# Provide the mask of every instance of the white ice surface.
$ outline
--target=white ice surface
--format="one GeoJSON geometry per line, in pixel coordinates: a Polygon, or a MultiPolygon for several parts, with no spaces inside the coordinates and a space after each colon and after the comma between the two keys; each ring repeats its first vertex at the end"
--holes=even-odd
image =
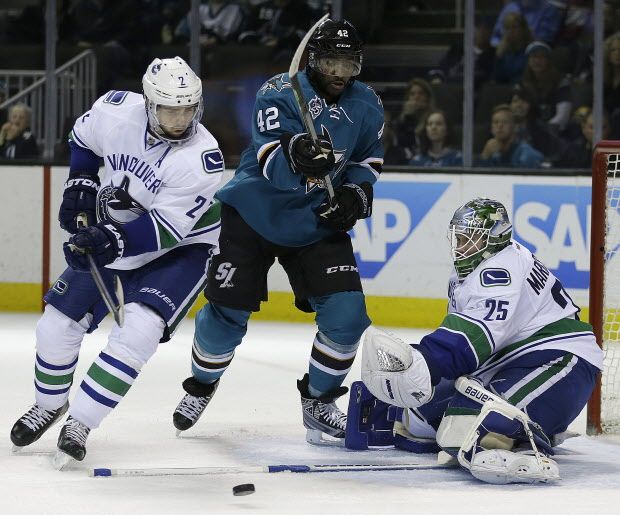
{"type": "MultiPolygon", "coordinates": [[[[4,436],[0,441],[0,514],[225,514],[230,513],[307,514],[498,514],[603,514],[620,513],[620,439],[581,437],[566,441],[557,457],[563,480],[556,485],[496,486],[480,483],[461,470],[295,474],[233,474],[213,476],[90,478],[87,472],[93,468],[251,466],[272,464],[365,463],[434,463],[434,456],[418,456],[400,451],[353,452],[342,449],[312,447],[305,442],[298,393],[294,382],[304,374],[314,330],[310,325],[251,322],[249,332],[227,372],[216,395],[199,424],[177,439],[170,418],[182,394],[180,383],[188,374],[194,321],[186,320],[171,343],[163,344],[119,406],[88,439],[88,456],[71,470],[59,472],[52,469],[47,454],[54,450],[59,426],[53,428],[29,449],[43,454],[12,455],[9,435],[12,424],[33,403],[33,372],[35,315],[0,315],[0,358],[1,426],[4,436]],[[254,482],[257,493],[242,497],[232,496],[233,485],[254,482]]],[[[76,386],[106,341],[109,321],[84,341],[76,376],[76,386]]],[[[413,341],[420,338],[422,331],[394,329],[400,335],[413,341]]],[[[360,377],[358,359],[346,384],[360,377]]],[[[570,429],[583,431],[584,422],[581,416],[570,429]]],[[[341,408],[346,409],[346,401],[340,401],[341,408]]]]}

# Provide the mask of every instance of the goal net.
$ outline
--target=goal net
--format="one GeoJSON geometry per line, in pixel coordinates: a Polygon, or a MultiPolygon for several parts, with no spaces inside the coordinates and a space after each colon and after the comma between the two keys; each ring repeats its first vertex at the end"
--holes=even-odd
{"type": "Polygon", "coordinates": [[[596,146],[593,158],[592,175],[591,250],[590,277],[590,322],[593,326],[598,342],[604,350],[604,368],[599,384],[593,394],[588,406],[588,430],[589,434],[606,433],[620,433],[620,142],[603,141],[596,146]]]}

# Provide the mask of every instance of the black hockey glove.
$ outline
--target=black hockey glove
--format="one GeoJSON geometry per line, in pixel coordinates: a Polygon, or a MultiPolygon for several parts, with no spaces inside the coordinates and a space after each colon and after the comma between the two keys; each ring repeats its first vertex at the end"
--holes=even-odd
{"type": "Polygon", "coordinates": [[[303,175],[312,179],[322,179],[333,169],[335,162],[335,158],[330,140],[323,137],[319,137],[319,141],[322,151],[316,149],[309,134],[305,133],[296,134],[288,133],[283,133],[280,138],[281,145],[286,159],[290,167],[294,173],[303,175]]]}
{"type": "Polygon", "coordinates": [[[60,227],[72,234],[76,233],[78,229],[76,218],[80,213],[85,213],[88,219],[87,225],[96,223],[96,204],[97,192],[100,185],[100,181],[97,175],[83,173],[70,177],[66,182],[58,218],[60,223],[60,227]]]}
{"type": "Polygon", "coordinates": [[[346,232],[353,228],[357,220],[369,217],[372,213],[373,187],[369,182],[365,182],[360,185],[348,183],[335,190],[335,207],[331,206],[327,199],[319,208],[319,213],[322,222],[333,230],[346,232]]]}
{"type": "Polygon", "coordinates": [[[121,228],[108,222],[102,222],[92,226],[80,228],[74,235],[70,237],[68,243],[64,243],[63,249],[66,260],[70,267],[77,270],[89,270],[89,265],[86,254],[90,254],[98,267],[102,267],[122,257],[126,246],[125,241],[125,235],[121,228]]]}

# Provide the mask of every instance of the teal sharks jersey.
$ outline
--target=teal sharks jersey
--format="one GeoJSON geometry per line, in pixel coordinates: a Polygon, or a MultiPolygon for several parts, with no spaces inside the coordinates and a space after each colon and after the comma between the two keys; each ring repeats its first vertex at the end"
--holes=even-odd
{"type": "MultiPolygon", "coordinates": [[[[280,145],[280,136],[284,133],[306,133],[287,73],[280,74],[267,81],[257,92],[252,121],[252,142],[242,155],[240,164],[234,176],[216,195],[221,201],[234,207],[251,227],[270,242],[285,246],[304,246],[329,236],[334,231],[321,224],[316,210],[326,199],[326,191],[321,183],[309,180],[291,170],[280,145]]],[[[384,119],[382,101],[372,88],[356,80],[344,90],[336,103],[329,105],[312,87],[305,72],[299,72],[299,78],[317,134],[322,135],[331,141],[335,156],[335,165],[329,176],[335,189],[346,183],[376,182],[383,164],[383,148],[381,142],[384,119]]]]}

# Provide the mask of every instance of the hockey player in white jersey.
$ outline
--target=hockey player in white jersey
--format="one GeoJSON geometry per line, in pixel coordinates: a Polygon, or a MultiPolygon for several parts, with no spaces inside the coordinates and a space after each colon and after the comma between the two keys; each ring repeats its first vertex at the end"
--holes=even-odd
{"type": "MultiPolygon", "coordinates": [[[[587,402],[602,364],[602,351],[597,345],[590,325],[579,320],[579,310],[556,277],[525,247],[511,239],[512,227],[504,206],[495,200],[479,198],[467,203],[456,211],[448,227],[454,268],[450,278],[448,313],[439,328],[413,346],[371,326],[365,337],[362,366],[362,380],[370,392],[381,401],[404,409],[397,439],[402,447],[413,450],[429,442],[458,458],[459,463],[479,479],[494,483],[552,481],[559,478],[559,469],[551,456],[558,437],[578,415],[587,402]]],[[[350,406],[347,432],[355,432],[350,406]]]]}
{"type": "Polygon", "coordinates": [[[67,411],[68,416],[58,439],[57,464],[61,465],[71,458],[83,460],[87,436],[121,400],[159,344],[169,339],[205,285],[207,264],[218,238],[220,224],[219,203],[212,198],[221,180],[224,164],[217,141],[200,122],[203,110],[202,84],[199,78],[180,57],[169,59],[154,59],[143,76],[143,95],[124,91],[110,91],[95,102],[91,109],[76,120],[70,137],[71,157],[69,178],[66,183],[59,215],[60,226],[72,234],[63,248],[69,266],[45,296],[46,307],[36,329],[35,404],[13,426],[11,436],[14,446],[23,447],[35,441],[67,411]],[[92,257],[105,281],[110,285],[114,274],[120,278],[125,292],[124,325],[112,327],[107,345],[91,366],[76,392],[70,408],[68,398],[83,336],[95,330],[108,311],[89,273],[87,254],[92,257]],[[85,213],[88,227],[77,226],[85,213]],[[104,168],[98,171],[102,159],[104,168]]]}

